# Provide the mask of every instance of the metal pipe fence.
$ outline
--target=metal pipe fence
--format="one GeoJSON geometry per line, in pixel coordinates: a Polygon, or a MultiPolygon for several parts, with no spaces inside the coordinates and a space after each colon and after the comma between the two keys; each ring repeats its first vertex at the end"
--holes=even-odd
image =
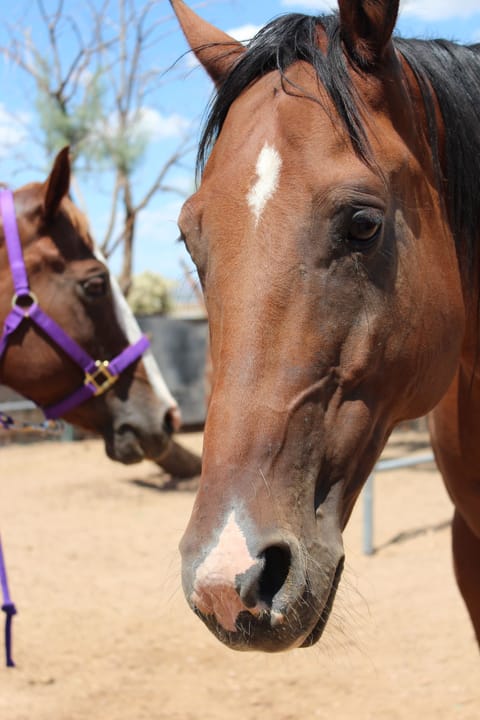
{"type": "MultiPolygon", "coordinates": [[[[64,421],[45,421],[44,419],[40,422],[32,422],[23,420],[19,422],[14,421],[13,425],[4,431],[9,437],[13,437],[17,441],[24,436],[37,436],[41,439],[57,438],[70,443],[74,438],[74,427],[64,421]]],[[[17,413],[21,414],[25,412],[27,419],[32,413],[43,416],[41,411],[32,401],[25,399],[18,399],[0,402],[0,413],[4,413],[8,415],[17,413]]],[[[7,438],[6,434],[3,439],[7,438]]]]}
{"type": "Polygon", "coordinates": [[[367,555],[372,555],[374,551],[374,483],[375,475],[381,472],[406,468],[434,462],[434,454],[431,452],[425,454],[408,456],[386,460],[381,460],[376,464],[363,489],[363,553],[367,555]]]}
{"type": "MultiPolygon", "coordinates": [[[[432,451],[424,454],[408,456],[393,459],[381,460],[376,464],[363,489],[363,538],[362,545],[364,554],[369,555],[374,554],[374,482],[376,474],[386,471],[407,468],[434,462],[434,456],[432,451]]],[[[0,412],[10,413],[11,412],[23,412],[37,409],[34,403],[28,400],[16,400],[7,402],[0,402],[0,412]]],[[[73,429],[70,425],[66,424],[62,436],[62,440],[73,440],[73,429]]]]}
{"type": "Polygon", "coordinates": [[[17,401],[0,402],[0,412],[5,412],[5,413],[26,411],[31,410],[35,410],[37,406],[31,401],[27,400],[19,400],[17,401]]]}

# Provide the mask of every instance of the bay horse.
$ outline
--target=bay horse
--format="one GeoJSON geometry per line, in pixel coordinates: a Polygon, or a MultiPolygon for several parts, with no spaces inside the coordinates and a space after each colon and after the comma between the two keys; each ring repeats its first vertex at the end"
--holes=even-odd
{"type": "Polygon", "coordinates": [[[479,283],[480,181],[480,49],[447,42],[393,38],[400,0],[338,0],[338,13],[328,16],[284,15],[266,25],[246,47],[197,16],[182,0],[170,0],[188,42],[217,87],[198,150],[200,185],[181,210],[179,228],[202,282],[210,325],[212,364],[212,391],[206,420],[202,476],[193,511],[181,543],[183,589],[189,604],[218,638],[232,648],[271,651],[310,646],[318,640],[327,622],[344,563],[342,533],[362,487],[396,423],[431,412],[431,437],[436,459],[454,504],[453,553],[457,580],[480,642],[480,446],[479,283]]]}
{"type": "Polygon", "coordinates": [[[142,358],[149,344],[145,337],[138,337],[130,344],[125,321],[116,309],[119,302],[106,266],[98,257],[85,217],[69,198],[71,166],[67,147],[58,154],[48,177],[43,183],[31,183],[14,191],[0,190],[0,330],[0,382],[29,398],[43,410],[47,418],[63,418],[75,425],[103,436],[107,454],[113,459],[127,464],[147,458],[161,463],[172,447],[171,434],[179,425],[179,409],[161,378],[154,380],[155,390],[147,374],[142,358]]]}

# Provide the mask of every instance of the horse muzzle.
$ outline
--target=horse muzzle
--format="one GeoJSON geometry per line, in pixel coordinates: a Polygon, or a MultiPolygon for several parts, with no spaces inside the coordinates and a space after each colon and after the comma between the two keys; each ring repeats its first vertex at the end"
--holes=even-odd
{"type": "Polygon", "coordinates": [[[115,424],[104,436],[106,453],[111,459],[126,464],[134,464],[146,459],[157,461],[166,453],[170,445],[175,426],[175,421],[171,419],[169,410],[161,424],[153,422],[147,426],[142,423],[135,422],[134,418],[127,418],[115,424]]]}
{"type": "Polygon", "coordinates": [[[190,606],[219,640],[233,649],[275,652],[312,645],[320,638],[330,613],[343,566],[343,548],[327,547],[315,542],[309,550],[291,533],[286,531],[274,531],[263,537],[244,537],[233,512],[213,546],[199,558],[197,544],[188,541],[188,531],[181,544],[184,591],[190,606]]]}

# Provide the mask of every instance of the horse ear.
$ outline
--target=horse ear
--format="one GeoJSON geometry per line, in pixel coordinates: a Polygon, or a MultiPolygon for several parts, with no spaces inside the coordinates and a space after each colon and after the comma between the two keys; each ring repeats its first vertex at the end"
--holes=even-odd
{"type": "Polygon", "coordinates": [[[341,36],[352,59],[362,68],[367,70],[379,65],[385,56],[387,51],[391,49],[391,38],[395,25],[399,8],[399,0],[338,0],[339,6],[341,36]]]}
{"type": "Polygon", "coordinates": [[[245,51],[245,47],[233,38],[201,18],[181,0],[169,0],[189,45],[200,62],[212,79],[217,87],[221,86],[223,82],[239,58],[245,51]]]}
{"type": "Polygon", "coordinates": [[[64,147],[58,154],[55,159],[54,164],[49,176],[44,184],[44,209],[45,217],[49,220],[53,219],[59,208],[61,201],[67,194],[69,190],[71,169],[69,151],[69,147],[64,147]]]}

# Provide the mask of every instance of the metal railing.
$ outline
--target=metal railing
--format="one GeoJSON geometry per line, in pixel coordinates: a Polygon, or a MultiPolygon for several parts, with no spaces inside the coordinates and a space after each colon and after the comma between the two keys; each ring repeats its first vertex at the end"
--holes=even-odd
{"type": "Polygon", "coordinates": [[[13,412],[18,412],[32,410],[36,410],[36,405],[32,401],[26,400],[14,400],[16,401],[0,402],[0,412],[4,412],[8,413],[13,412]]]}
{"type": "MultiPolygon", "coordinates": [[[[425,464],[434,462],[434,456],[432,451],[424,454],[408,456],[385,460],[380,460],[375,466],[373,471],[368,478],[362,492],[363,496],[363,553],[367,555],[374,555],[374,483],[375,475],[384,471],[401,469],[425,464]]],[[[20,400],[0,403],[0,412],[9,412],[33,410],[37,408],[33,402],[26,400],[20,400]]],[[[62,439],[67,440],[73,440],[73,428],[65,423],[65,429],[62,435],[62,439]]]]}
{"type": "Polygon", "coordinates": [[[376,464],[363,489],[363,553],[371,556],[374,552],[374,542],[373,538],[374,532],[374,478],[377,473],[389,470],[394,470],[406,468],[434,462],[434,454],[431,452],[425,454],[408,456],[386,460],[381,460],[376,464]]]}
{"type": "MultiPolygon", "coordinates": [[[[56,438],[68,442],[74,440],[74,429],[71,425],[63,421],[45,421],[38,423],[21,422],[6,429],[5,432],[21,436],[25,434],[56,438]]],[[[31,400],[24,399],[0,402],[0,413],[11,414],[38,410],[38,408],[31,400]]]]}

